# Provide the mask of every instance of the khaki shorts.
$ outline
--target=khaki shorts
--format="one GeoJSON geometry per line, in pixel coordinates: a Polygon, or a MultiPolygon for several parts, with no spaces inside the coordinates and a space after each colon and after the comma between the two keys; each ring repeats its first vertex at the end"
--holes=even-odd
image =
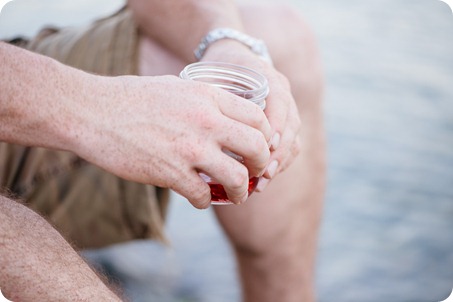
{"type": "MultiPolygon", "coordinates": [[[[168,190],[123,180],[87,162],[71,153],[0,143],[0,187],[5,188],[21,199],[31,208],[46,217],[62,234],[65,238],[79,248],[95,248],[134,239],[151,239],[165,240],[163,233],[163,225],[168,202],[168,190]]],[[[29,41],[17,39],[11,42],[31,50],[54,58],[68,65],[98,74],[109,75],[137,74],[137,29],[128,10],[124,9],[112,16],[99,20],[84,28],[44,29],[33,39],[29,41]]]]}

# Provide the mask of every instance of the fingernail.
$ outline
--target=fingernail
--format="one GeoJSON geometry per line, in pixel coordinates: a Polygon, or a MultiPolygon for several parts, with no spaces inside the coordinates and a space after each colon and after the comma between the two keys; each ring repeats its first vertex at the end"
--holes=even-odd
{"type": "Polygon", "coordinates": [[[280,143],[280,134],[277,132],[276,132],[271,139],[271,150],[276,150],[278,147],[280,143]]]}
{"type": "Polygon", "coordinates": [[[267,175],[270,177],[268,178],[273,178],[275,176],[278,166],[278,162],[277,160],[273,160],[269,165],[267,169],[267,175]]]}
{"type": "Polygon", "coordinates": [[[256,188],[256,191],[260,192],[264,191],[264,190],[268,184],[270,180],[265,178],[261,177],[259,180],[258,184],[256,188]]]}

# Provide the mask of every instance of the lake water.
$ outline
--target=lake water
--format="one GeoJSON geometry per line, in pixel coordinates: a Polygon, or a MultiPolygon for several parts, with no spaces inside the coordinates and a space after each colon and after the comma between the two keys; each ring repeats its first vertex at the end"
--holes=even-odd
{"type": "MultiPolygon", "coordinates": [[[[432,302],[444,300],[453,288],[453,14],[446,4],[437,0],[391,0],[370,1],[348,0],[292,1],[303,13],[317,34],[325,68],[327,85],[325,111],[329,150],[328,187],[320,241],[317,274],[318,297],[320,302],[380,302],[384,301],[409,302],[432,302]]],[[[168,221],[168,234],[172,242],[172,248],[165,248],[153,242],[136,242],[86,254],[92,260],[101,264],[120,279],[133,301],[188,301],[221,302],[239,301],[240,294],[235,275],[235,265],[228,246],[211,211],[197,211],[179,196],[174,196],[168,221]]],[[[0,38],[20,33],[29,34],[49,20],[56,24],[81,23],[115,9],[122,1],[85,1],[16,0],[3,10],[0,16],[0,38]]]]}

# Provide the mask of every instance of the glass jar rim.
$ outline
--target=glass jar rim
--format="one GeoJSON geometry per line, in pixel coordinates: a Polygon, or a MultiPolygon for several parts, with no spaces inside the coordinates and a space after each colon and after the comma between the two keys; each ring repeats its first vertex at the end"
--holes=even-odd
{"type": "Polygon", "coordinates": [[[252,69],[242,66],[230,63],[222,62],[215,62],[206,61],[189,64],[180,72],[180,78],[194,80],[201,77],[206,77],[206,75],[210,75],[211,77],[215,77],[215,74],[220,74],[228,76],[231,79],[236,79],[247,80],[249,85],[248,89],[242,92],[255,96],[250,100],[256,103],[257,100],[263,100],[264,101],[267,96],[269,91],[268,82],[264,75],[252,69]]]}

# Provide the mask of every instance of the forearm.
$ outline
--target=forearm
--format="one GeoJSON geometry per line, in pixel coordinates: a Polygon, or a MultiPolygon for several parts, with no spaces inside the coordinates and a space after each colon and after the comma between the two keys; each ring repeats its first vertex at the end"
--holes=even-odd
{"type": "Polygon", "coordinates": [[[78,70],[63,65],[52,59],[0,42],[0,92],[0,141],[4,141],[24,145],[30,145],[58,149],[67,149],[71,147],[70,138],[81,134],[74,131],[82,129],[83,121],[77,119],[77,115],[87,110],[84,104],[87,95],[92,95],[94,91],[88,91],[90,76],[78,70]]]}
{"type": "Polygon", "coordinates": [[[179,1],[173,0],[169,1],[151,0],[128,0],[128,5],[132,10],[141,30],[147,35],[161,44],[187,62],[194,61],[193,51],[206,33],[212,29],[220,27],[228,27],[242,30],[243,26],[236,6],[235,1],[225,0],[199,0],[179,1]]]}
{"type": "Polygon", "coordinates": [[[90,268],[61,236],[58,232],[54,229],[41,217],[24,206],[0,195],[0,282],[2,291],[11,301],[120,301],[119,297],[112,293],[90,268]]]}

